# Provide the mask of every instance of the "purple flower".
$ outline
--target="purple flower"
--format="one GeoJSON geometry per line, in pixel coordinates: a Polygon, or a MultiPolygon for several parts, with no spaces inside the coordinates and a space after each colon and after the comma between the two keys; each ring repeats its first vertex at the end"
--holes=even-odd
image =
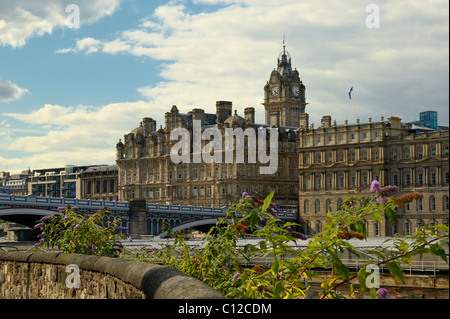
{"type": "Polygon", "coordinates": [[[233,277],[233,282],[234,282],[242,275],[240,273],[236,272],[233,277]]]}
{"type": "Polygon", "coordinates": [[[89,249],[89,247],[86,243],[85,245],[84,243],[83,248],[88,249],[89,249]]]}
{"type": "Polygon", "coordinates": [[[397,193],[399,189],[398,186],[389,185],[384,187],[381,190],[382,192],[388,194],[386,195],[391,195],[397,193]]]}
{"type": "Polygon", "coordinates": [[[76,225],[72,225],[73,228],[78,229],[80,225],[78,224],[74,224],[76,225]]]}
{"type": "Polygon", "coordinates": [[[95,254],[95,250],[96,248],[95,244],[92,244],[92,250],[95,254]]]}
{"type": "Polygon", "coordinates": [[[386,204],[389,198],[390,197],[386,197],[386,196],[381,198],[379,197],[376,199],[379,204],[384,205],[386,204]]]}
{"type": "Polygon", "coordinates": [[[381,189],[380,184],[377,180],[375,180],[371,183],[370,190],[372,192],[376,192],[377,195],[381,193],[381,189]]]}
{"type": "Polygon", "coordinates": [[[226,266],[223,266],[223,270],[227,271],[230,269],[226,266]]]}
{"type": "Polygon", "coordinates": [[[376,291],[377,299],[387,298],[386,297],[388,294],[389,293],[387,289],[383,288],[379,288],[377,292],[376,291]]]}
{"type": "Polygon", "coordinates": [[[277,204],[271,203],[270,204],[271,207],[274,211],[279,212],[279,208],[277,204]]]}
{"type": "Polygon", "coordinates": [[[243,192],[242,195],[243,198],[251,198],[251,197],[247,192],[243,192]]]}
{"type": "Polygon", "coordinates": [[[33,229],[37,229],[45,226],[45,223],[39,223],[35,225],[33,229]]]}

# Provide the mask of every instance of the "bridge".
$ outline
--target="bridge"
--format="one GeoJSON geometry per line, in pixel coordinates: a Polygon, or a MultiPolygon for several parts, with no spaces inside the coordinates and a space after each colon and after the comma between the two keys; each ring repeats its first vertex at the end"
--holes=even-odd
{"type": "MultiPolygon", "coordinates": [[[[125,232],[133,238],[138,238],[148,235],[156,235],[163,237],[167,234],[162,231],[163,222],[167,223],[176,230],[183,230],[192,228],[203,231],[207,231],[215,224],[217,219],[226,216],[227,207],[218,208],[214,207],[201,207],[186,205],[175,205],[147,203],[142,200],[133,200],[129,202],[109,201],[85,199],[40,197],[32,195],[25,196],[8,195],[1,194],[0,199],[0,219],[15,222],[33,228],[37,220],[45,216],[55,214],[70,205],[72,209],[80,213],[93,213],[104,208],[108,209],[111,213],[111,218],[124,217],[121,226],[129,229],[125,232]]],[[[298,222],[297,213],[293,210],[282,210],[277,214],[282,221],[298,222]]]]}

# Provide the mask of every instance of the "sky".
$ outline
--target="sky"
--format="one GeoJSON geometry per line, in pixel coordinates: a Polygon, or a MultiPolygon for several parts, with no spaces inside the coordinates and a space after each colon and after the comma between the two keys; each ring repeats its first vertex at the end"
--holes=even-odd
{"type": "Polygon", "coordinates": [[[430,110],[438,111],[438,125],[449,126],[449,4],[447,0],[409,1],[387,0],[175,0],[171,1],[151,0],[0,0],[0,171],[16,173],[26,170],[63,167],[67,165],[115,164],[115,144],[138,125],[143,117],[151,117],[164,127],[164,114],[175,104],[183,114],[197,107],[214,114],[216,101],[233,101],[233,107],[242,117],[245,106],[256,107],[256,122],[264,123],[263,89],[277,63],[278,56],[283,47],[283,40],[306,88],[307,112],[317,128],[323,115],[329,115],[341,125],[346,118],[352,124],[358,118],[363,123],[394,115],[401,117],[403,122],[418,121],[420,112],[430,110]],[[347,95],[353,86],[352,100],[347,95]]]}

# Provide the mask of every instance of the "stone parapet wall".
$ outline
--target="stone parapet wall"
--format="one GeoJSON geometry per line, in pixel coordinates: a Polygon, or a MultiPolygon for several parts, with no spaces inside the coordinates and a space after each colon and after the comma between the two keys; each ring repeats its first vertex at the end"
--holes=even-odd
{"type": "Polygon", "coordinates": [[[176,269],[137,261],[133,261],[115,258],[74,254],[67,254],[50,252],[44,253],[16,252],[0,252],[0,299],[140,299],[213,299],[224,298],[222,294],[196,279],[185,275],[176,269]],[[76,265],[79,270],[79,287],[68,287],[65,280],[74,273],[69,265],[76,265]]]}

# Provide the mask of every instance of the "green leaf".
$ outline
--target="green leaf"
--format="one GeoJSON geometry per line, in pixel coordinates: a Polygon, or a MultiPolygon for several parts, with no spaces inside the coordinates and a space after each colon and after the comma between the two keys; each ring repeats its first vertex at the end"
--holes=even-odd
{"type": "Polygon", "coordinates": [[[279,295],[284,291],[285,281],[280,281],[276,283],[274,291],[274,298],[278,299],[282,297],[279,295]]]}
{"type": "Polygon", "coordinates": [[[385,210],[385,214],[390,223],[393,225],[395,224],[395,214],[394,210],[393,210],[390,208],[386,208],[385,210]]]}
{"type": "Polygon", "coordinates": [[[272,191],[264,200],[262,208],[262,212],[265,212],[268,208],[274,195],[275,191],[272,191]]]}
{"type": "Polygon", "coordinates": [[[445,251],[438,243],[436,244],[430,245],[430,250],[433,254],[438,256],[442,259],[447,263],[448,263],[447,256],[445,251]]]}
{"type": "Polygon", "coordinates": [[[373,219],[378,222],[382,222],[382,219],[379,213],[378,212],[374,212],[372,215],[373,219]]]}
{"type": "Polygon", "coordinates": [[[333,267],[338,274],[341,275],[344,280],[347,280],[349,277],[349,268],[345,265],[343,264],[341,260],[335,252],[330,249],[327,249],[327,251],[330,255],[332,259],[333,267]]]}
{"type": "Polygon", "coordinates": [[[366,286],[366,268],[364,267],[360,269],[358,273],[358,279],[360,287],[360,294],[363,294],[365,291],[367,287],[366,286]]]}
{"type": "Polygon", "coordinates": [[[278,260],[274,260],[271,265],[271,269],[274,275],[278,272],[279,267],[279,263],[278,260]]]}
{"type": "Polygon", "coordinates": [[[398,262],[397,261],[393,261],[386,264],[386,265],[388,268],[392,276],[393,276],[397,279],[403,283],[404,283],[404,277],[403,272],[398,262]]]}

